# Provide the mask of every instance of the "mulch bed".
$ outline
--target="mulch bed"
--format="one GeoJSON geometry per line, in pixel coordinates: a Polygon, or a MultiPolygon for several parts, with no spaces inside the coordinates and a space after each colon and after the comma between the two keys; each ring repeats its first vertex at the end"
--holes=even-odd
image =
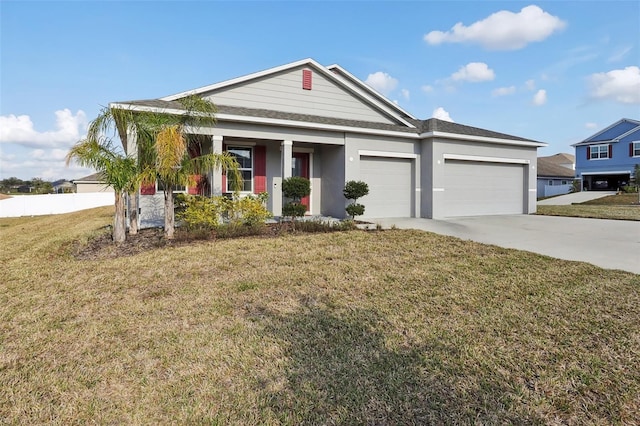
{"type": "MultiPolygon", "coordinates": [[[[162,228],[150,228],[139,230],[137,234],[127,234],[125,242],[114,244],[109,227],[105,227],[103,232],[92,238],[84,244],[78,241],[74,242],[71,247],[71,255],[78,260],[90,260],[109,259],[130,256],[158,248],[183,246],[212,241],[219,239],[252,237],[257,238],[273,238],[288,234],[296,234],[309,233],[292,227],[290,223],[269,223],[257,233],[251,230],[245,234],[239,233],[232,236],[219,236],[214,233],[193,235],[176,228],[175,238],[171,240],[165,239],[162,228]]],[[[366,222],[356,221],[356,223],[368,223],[366,222]]]]}

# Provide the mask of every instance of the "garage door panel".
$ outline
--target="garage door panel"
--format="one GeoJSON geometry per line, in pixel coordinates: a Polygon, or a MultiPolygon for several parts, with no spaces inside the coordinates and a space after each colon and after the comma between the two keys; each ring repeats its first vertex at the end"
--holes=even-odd
{"type": "Polygon", "coordinates": [[[508,214],[522,214],[524,210],[524,167],[520,164],[498,163],[448,160],[445,164],[445,217],[508,214]]]}
{"type": "Polygon", "coordinates": [[[411,159],[378,157],[360,157],[360,172],[361,180],[368,183],[370,194],[357,201],[365,206],[365,218],[394,217],[412,217],[413,196],[412,163],[411,159]]]}

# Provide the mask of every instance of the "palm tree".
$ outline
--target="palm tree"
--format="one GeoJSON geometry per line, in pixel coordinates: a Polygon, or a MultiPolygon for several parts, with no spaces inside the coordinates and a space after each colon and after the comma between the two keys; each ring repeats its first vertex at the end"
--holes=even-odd
{"type": "Polygon", "coordinates": [[[68,166],[73,159],[82,166],[94,168],[101,174],[107,185],[113,187],[115,194],[115,213],[112,239],[117,243],[126,241],[125,206],[125,192],[131,185],[136,176],[136,163],[134,159],[119,152],[113,144],[111,139],[102,137],[92,137],[95,133],[92,128],[97,125],[96,120],[90,124],[90,130],[87,137],[74,145],[66,155],[66,162],[68,166]]]}
{"type": "Polygon", "coordinates": [[[177,101],[184,107],[185,112],[179,115],[159,114],[147,114],[145,120],[148,125],[147,129],[155,136],[151,138],[143,138],[144,142],[153,141],[151,145],[145,145],[145,154],[151,154],[153,161],[146,160],[147,165],[142,174],[142,179],[146,181],[152,180],[154,173],[164,186],[164,209],[165,215],[164,232],[166,239],[172,239],[174,235],[175,225],[173,191],[174,186],[192,186],[196,184],[194,177],[216,169],[222,169],[227,171],[230,180],[237,191],[242,185],[242,178],[237,162],[233,156],[228,153],[219,153],[191,156],[189,152],[190,145],[199,143],[190,140],[187,133],[188,127],[210,127],[215,125],[215,105],[209,101],[195,96],[189,96],[177,101]]]}
{"type": "MultiPolygon", "coordinates": [[[[111,141],[116,135],[116,129],[126,155],[129,133],[133,134],[141,138],[145,136],[149,137],[145,121],[149,119],[128,109],[103,108],[98,115],[91,123],[88,129],[88,133],[85,140],[90,141],[101,141],[106,140],[111,141]]],[[[128,183],[123,189],[128,196],[128,214],[126,215],[129,221],[129,234],[137,234],[138,226],[137,215],[138,211],[137,198],[137,194],[140,188],[142,172],[144,166],[140,159],[145,157],[138,154],[130,157],[135,160],[135,171],[128,183]]]]}

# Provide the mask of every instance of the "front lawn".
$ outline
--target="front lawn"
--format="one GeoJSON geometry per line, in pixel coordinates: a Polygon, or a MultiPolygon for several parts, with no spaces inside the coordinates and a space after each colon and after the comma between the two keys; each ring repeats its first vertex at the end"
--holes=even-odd
{"type": "Polygon", "coordinates": [[[640,206],[601,205],[573,204],[575,205],[538,205],[536,209],[536,214],[540,215],[577,217],[603,219],[608,219],[627,220],[640,221],[640,206]]]}
{"type": "Polygon", "coordinates": [[[623,194],[611,195],[607,196],[588,201],[580,204],[584,205],[611,205],[624,206],[639,205],[639,198],[638,193],[621,193],[623,194]]]}
{"type": "Polygon", "coordinates": [[[542,215],[593,218],[604,219],[611,219],[640,221],[640,207],[637,193],[625,193],[623,194],[607,196],[578,204],[568,205],[538,205],[536,214],[542,215]]]}
{"type": "Polygon", "coordinates": [[[12,424],[287,424],[633,424],[640,416],[640,276],[418,231],[360,231],[222,240],[155,248],[131,256],[76,260],[73,241],[86,242],[112,220],[110,207],[64,215],[0,220],[0,422],[12,424]]]}

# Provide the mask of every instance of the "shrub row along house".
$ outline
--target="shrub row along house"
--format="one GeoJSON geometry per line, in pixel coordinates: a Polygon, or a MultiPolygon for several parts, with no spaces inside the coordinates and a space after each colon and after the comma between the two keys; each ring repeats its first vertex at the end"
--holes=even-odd
{"type": "MultiPolygon", "coordinates": [[[[533,213],[536,206],[536,166],[537,148],[546,145],[537,141],[436,119],[419,120],[337,65],[323,66],[310,58],[204,87],[157,99],[111,103],[111,107],[172,114],[184,113],[179,99],[194,94],[212,101],[218,106],[216,127],[190,129],[190,137],[199,144],[203,153],[230,152],[238,160],[244,180],[243,193],[269,192],[268,207],[276,217],[281,215],[283,203],[281,185],[283,179],[293,176],[308,177],[311,182],[311,195],[304,200],[308,214],[344,218],[346,201],[342,192],[346,181],[364,181],[369,185],[370,193],[359,201],[366,206],[365,217],[411,217],[440,218],[460,216],[533,213]]],[[[142,186],[139,200],[141,225],[156,223],[163,217],[162,193],[157,185],[142,186]]],[[[229,193],[231,189],[223,173],[218,171],[203,177],[198,188],[174,188],[178,191],[208,195],[229,193]]],[[[126,152],[135,156],[135,140],[129,135],[126,152]]]]}
{"type": "Polygon", "coordinates": [[[626,118],[620,120],[583,141],[573,145],[576,151],[576,178],[580,179],[582,190],[618,190],[629,184],[633,177],[635,167],[640,165],[640,121],[626,118]]]}

